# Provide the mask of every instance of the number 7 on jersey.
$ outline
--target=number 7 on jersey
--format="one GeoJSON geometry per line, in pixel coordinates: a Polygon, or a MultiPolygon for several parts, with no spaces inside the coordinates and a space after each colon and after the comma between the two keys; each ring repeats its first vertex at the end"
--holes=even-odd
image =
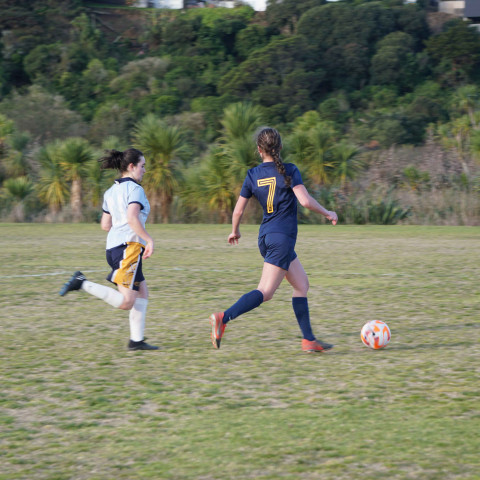
{"type": "Polygon", "coordinates": [[[273,201],[275,192],[276,182],[276,178],[274,177],[270,177],[266,178],[257,180],[257,184],[259,187],[264,186],[268,186],[269,188],[267,200],[267,213],[273,213],[274,209],[273,208],[273,201]]]}

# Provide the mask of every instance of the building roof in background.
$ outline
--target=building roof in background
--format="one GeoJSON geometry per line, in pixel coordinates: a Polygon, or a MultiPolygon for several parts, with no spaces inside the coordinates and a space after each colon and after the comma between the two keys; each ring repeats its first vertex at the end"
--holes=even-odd
{"type": "Polygon", "coordinates": [[[466,18],[480,17],[480,1],[478,0],[465,0],[464,15],[466,18]]]}

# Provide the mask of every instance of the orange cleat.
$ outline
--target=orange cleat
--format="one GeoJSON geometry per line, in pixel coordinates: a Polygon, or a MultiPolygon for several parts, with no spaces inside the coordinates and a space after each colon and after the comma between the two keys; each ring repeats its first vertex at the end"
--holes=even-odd
{"type": "Polygon", "coordinates": [[[331,349],[335,346],[331,344],[330,344],[317,340],[310,341],[305,339],[302,339],[302,350],[308,352],[321,352],[326,351],[331,349]]]}
{"type": "Polygon", "coordinates": [[[215,312],[210,317],[210,322],[212,326],[211,337],[213,346],[217,349],[219,349],[221,340],[223,336],[225,330],[226,324],[223,323],[224,313],[222,312],[215,312]]]}

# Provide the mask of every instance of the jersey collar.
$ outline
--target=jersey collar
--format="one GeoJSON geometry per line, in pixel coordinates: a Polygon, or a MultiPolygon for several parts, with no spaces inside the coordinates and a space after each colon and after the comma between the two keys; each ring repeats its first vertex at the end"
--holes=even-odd
{"type": "Polygon", "coordinates": [[[130,177],[122,177],[117,179],[116,178],[115,183],[118,184],[123,183],[128,181],[132,181],[138,185],[140,184],[134,180],[130,177]]]}

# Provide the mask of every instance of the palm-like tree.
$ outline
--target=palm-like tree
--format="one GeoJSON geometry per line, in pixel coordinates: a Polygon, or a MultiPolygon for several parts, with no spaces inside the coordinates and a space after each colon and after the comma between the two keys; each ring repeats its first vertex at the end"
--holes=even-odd
{"type": "Polygon", "coordinates": [[[134,131],[134,146],[145,154],[147,163],[146,168],[147,172],[144,182],[152,207],[153,220],[156,221],[158,205],[160,206],[162,222],[168,223],[170,218],[170,210],[174,195],[178,188],[178,181],[180,173],[179,166],[179,156],[185,147],[181,132],[178,127],[168,125],[153,114],[149,114],[136,125],[134,131]]]}
{"type": "Polygon", "coordinates": [[[335,161],[332,158],[332,149],[335,138],[334,130],[325,125],[318,124],[309,131],[308,135],[309,145],[306,151],[307,168],[308,174],[311,179],[316,185],[327,184],[331,182],[332,175],[335,161]]]}
{"type": "Polygon", "coordinates": [[[239,192],[248,169],[258,164],[258,157],[254,143],[254,131],[261,125],[262,119],[261,110],[248,103],[236,103],[228,106],[225,110],[221,121],[222,127],[220,138],[207,154],[195,165],[191,165],[187,172],[182,194],[186,205],[197,211],[201,211],[203,207],[219,213],[221,222],[228,222],[232,213],[235,199],[239,192]]]}
{"type": "Polygon", "coordinates": [[[248,170],[258,164],[258,155],[252,140],[252,135],[245,135],[244,137],[228,140],[218,146],[218,153],[212,158],[217,158],[218,166],[227,170],[226,174],[229,179],[230,188],[235,195],[239,194],[243,182],[248,170]]]}
{"type": "Polygon", "coordinates": [[[472,134],[470,140],[470,151],[474,157],[478,160],[480,160],[480,130],[475,130],[472,134]]]}
{"type": "Polygon", "coordinates": [[[253,137],[255,130],[262,124],[262,112],[260,108],[247,103],[236,103],[228,106],[224,111],[223,119],[221,121],[222,127],[222,134],[219,140],[218,149],[218,153],[212,158],[223,158],[219,166],[228,169],[228,173],[231,178],[231,187],[235,194],[239,193],[240,188],[248,169],[254,167],[258,162],[258,158],[253,137]]]}
{"type": "Polygon", "coordinates": [[[328,122],[320,122],[312,124],[309,121],[307,124],[299,123],[288,141],[293,162],[305,171],[308,178],[316,187],[331,183],[333,179],[334,169],[334,160],[332,157],[332,149],[335,143],[336,133],[332,125],[328,122]]]}
{"type": "Polygon", "coordinates": [[[64,171],[61,164],[60,148],[61,144],[58,141],[48,144],[39,151],[38,158],[40,165],[39,180],[37,185],[38,197],[48,205],[51,214],[54,218],[66,203],[69,196],[69,190],[64,171]]]}
{"type": "Polygon", "coordinates": [[[82,185],[88,169],[88,165],[94,157],[94,152],[88,141],[82,138],[71,138],[64,141],[59,148],[59,153],[61,157],[60,164],[63,168],[65,172],[66,179],[72,182],[70,200],[72,212],[72,218],[75,223],[82,220],[82,185]]]}
{"type": "Polygon", "coordinates": [[[469,170],[466,157],[469,149],[468,148],[472,128],[468,116],[463,116],[447,124],[444,124],[440,126],[438,131],[444,146],[449,149],[455,149],[458,154],[461,165],[463,170],[466,175],[469,175],[469,170]]]}
{"type": "Polygon", "coordinates": [[[231,177],[229,170],[228,160],[223,154],[219,146],[215,145],[199,163],[190,166],[184,177],[185,181],[182,191],[182,196],[185,205],[198,214],[206,210],[219,213],[221,223],[229,223],[235,200],[235,195],[232,189],[231,177]]]}
{"type": "Polygon", "coordinates": [[[220,223],[229,223],[237,195],[232,180],[230,159],[224,153],[221,147],[217,144],[212,146],[211,150],[196,165],[191,165],[186,173],[182,195],[185,205],[194,211],[200,213],[206,209],[211,212],[218,213],[220,219],[220,223]]]}
{"type": "Polygon", "coordinates": [[[476,129],[478,127],[476,118],[475,113],[476,107],[478,103],[480,95],[480,89],[475,85],[466,85],[457,89],[453,97],[453,102],[455,106],[459,109],[461,113],[467,114],[470,121],[472,127],[476,129]]]}
{"type": "Polygon", "coordinates": [[[127,145],[123,144],[121,140],[117,137],[113,135],[110,135],[103,140],[101,146],[102,150],[113,150],[113,149],[121,151],[125,150],[129,147],[127,145]]]}
{"type": "Polygon", "coordinates": [[[4,149],[4,143],[9,136],[14,132],[14,122],[8,119],[5,115],[1,114],[0,115],[0,154],[2,154],[4,149]]]}
{"type": "Polygon", "coordinates": [[[247,135],[252,134],[257,127],[260,126],[262,118],[262,113],[259,107],[246,102],[240,102],[230,105],[224,109],[223,116],[221,122],[223,129],[223,138],[231,140],[241,138],[247,135]]]}
{"type": "Polygon", "coordinates": [[[355,145],[343,141],[333,146],[331,153],[334,167],[334,171],[333,175],[335,179],[339,181],[341,187],[344,189],[348,181],[353,179],[362,167],[362,162],[357,158],[360,151],[355,145]]]}
{"type": "Polygon", "coordinates": [[[27,133],[21,132],[13,132],[5,142],[6,148],[6,154],[3,159],[2,162],[6,172],[9,177],[17,177],[26,176],[31,170],[31,166],[28,160],[27,152],[27,148],[30,141],[30,137],[27,133]]]}
{"type": "Polygon", "coordinates": [[[229,169],[229,160],[218,146],[208,155],[202,166],[199,177],[202,183],[202,189],[204,193],[204,198],[208,199],[208,209],[219,212],[221,223],[228,223],[233,210],[236,194],[232,188],[232,180],[229,169]]]}
{"type": "MultiPolygon", "coordinates": [[[[90,160],[86,165],[86,171],[85,178],[87,189],[87,199],[90,205],[94,207],[98,207],[102,200],[104,192],[110,187],[114,180],[117,172],[113,170],[105,169],[101,169],[101,164],[96,158],[101,158],[101,153],[98,151],[95,155],[95,159],[90,160]]],[[[128,147],[122,143],[120,139],[115,136],[109,136],[102,141],[101,150],[104,151],[113,149],[121,151],[126,150],[128,147]]]]}
{"type": "Polygon", "coordinates": [[[103,194],[109,187],[113,183],[116,173],[115,171],[111,170],[102,169],[100,164],[95,158],[87,163],[85,181],[88,190],[87,199],[90,205],[97,208],[101,203],[103,196],[103,194]]]}
{"type": "Polygon", "coordinates": [[[24,176],[22,177],[6,179],[3,185],[3,195],[5,198],[13,203],[12,214],[15,221],[22,222],[25,220],[25,206],[24,206],[26,198],[32,193],[34,187],[30,179],[24,176]]]}

